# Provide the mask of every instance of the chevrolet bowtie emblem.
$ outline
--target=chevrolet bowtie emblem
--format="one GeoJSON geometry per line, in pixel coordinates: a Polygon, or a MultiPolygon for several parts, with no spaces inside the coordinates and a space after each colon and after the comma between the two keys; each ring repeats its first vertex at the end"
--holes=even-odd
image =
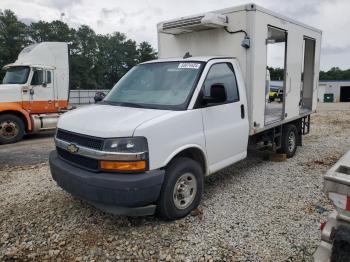
{"type": "Polygon", "coordinates": [[[71,153],[73,154],[78,152],[79,151],[79,147],[78,147],[74,144],[70,144],[67,146],[67,150],[71,153]]]}

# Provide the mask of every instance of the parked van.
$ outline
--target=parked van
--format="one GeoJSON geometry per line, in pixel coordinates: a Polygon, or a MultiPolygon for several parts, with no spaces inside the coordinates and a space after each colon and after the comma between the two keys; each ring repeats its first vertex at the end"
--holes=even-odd
{"type": "Polygon", "coordinates": [[[302,142],[302,135],[309,132],[311,114],[316,109],[321,34],[318,30],[252,4],[176,19],[158,24],[159,59],[137,65],[126,74],[100,103],[66,113],[60,118],[55,139],[57,149],[50,154],[50,165],[53,178],[64,190],[107,212],[126,215],[148,215],[156,213],[164,219],[177,219],[185,216],[199,205],[203,192],[204,177],[246,158],[248,144],[270,143],[273,149],[292,157],[302,142]],[[269,103],[266,97],[266,70],[269,45],[280,45],[284,51],[285,72],[282,103],[269,103]]]}

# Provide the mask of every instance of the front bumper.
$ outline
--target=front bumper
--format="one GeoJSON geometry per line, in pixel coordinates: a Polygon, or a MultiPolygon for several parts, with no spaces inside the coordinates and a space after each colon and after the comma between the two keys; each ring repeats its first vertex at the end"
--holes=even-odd
{"type": "Polygon", "coordinates": [[[74,166],[59,158],[56,151],[51,151],[49,158],[50,167],[52,176],[59,186],[69,193],[85,201],[106,212],[119,215],[139,216],[144,215],[150,215],[154,214],[156,208],[155,204],[159,196],[164,177],[165,170],[155,170],[137,174],[103,173],[94,173],[74,166]]]}

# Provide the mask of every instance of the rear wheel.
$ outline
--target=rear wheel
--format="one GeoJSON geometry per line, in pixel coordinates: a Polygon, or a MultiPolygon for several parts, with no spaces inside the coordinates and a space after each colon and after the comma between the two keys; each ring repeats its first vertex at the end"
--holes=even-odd
{"type": "Polygon", "coordinates": [[[297,148],[297,144],[298,134],[297,128],[293,125],[290,124],[285,126],[284,125],[282,135],[281,148],[276,152],[286,154],[288,158],[290,158],[294,156],[297,148]]]}
{"type": "Polygon", "coordinates": [[[25,127],[23,121],[18,117],[14,115],[8,114],[3,114],[5,115],[0,115],[0,144],[4,144],[13,143],[18,141],[22,139],[24,135],[25,127]]]}
{"type": "Polygon", "coordinates": [[[200,165],[195,161],[191,159],[182,157],[174,160],[166,169],[166,175],[157,205],[157,215],[163,219],[172,220],[178,219],[186,216],[199,205],[203,190],[203,171],[200,165]]]}
{"type": "Polygon", "coordinates": [[[349,261],[350,257],[350,227],[348,226],[339,226],[336,230],[333,242],[331,258],[330,261],[333,262],[345,262],[349,261]]]}

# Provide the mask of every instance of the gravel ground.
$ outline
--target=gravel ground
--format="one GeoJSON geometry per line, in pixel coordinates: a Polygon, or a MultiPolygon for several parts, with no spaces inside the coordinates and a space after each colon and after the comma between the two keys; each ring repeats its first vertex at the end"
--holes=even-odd
{"type": "Polygon", "coordinates": [[[72,197],[60,189],[51,178],[47,163],[30,166],[8,167],[0,171],[0,261],[20,260],[89,261],[143,260],[222,261],[312,261],[311,255],[320,241],[319,224],[328,214],[332,206],[322,193],[322,175],[349,149],[350,139],[350,110],[331,110],[325,109],[312,116],[312,133],[304,137],[304,146],[299,148],[295,157],[284,162],[276,162],[264,161],[260,155],[251,151],[247,159],[226,169],[219,173],[206,179],[204,198],[199,209],[193,215],[174,222],[164,222],[153,217],[133,218],[113,216],[102,212],[72,197]]]}
{"type": "MultiPolygon", "coordinates": [[[[0,171],[10,167],[18,166],[18,165],[22,166],[38,164],[48,161],[48,153],[54,149],[53,139],[55,132],[53,131],[42,132],[42,133],[26,135],[23,140],[14,144],[0,145],[0,171]]],[[[1,182],[1,176],[0,179],[1,182]]]]}

